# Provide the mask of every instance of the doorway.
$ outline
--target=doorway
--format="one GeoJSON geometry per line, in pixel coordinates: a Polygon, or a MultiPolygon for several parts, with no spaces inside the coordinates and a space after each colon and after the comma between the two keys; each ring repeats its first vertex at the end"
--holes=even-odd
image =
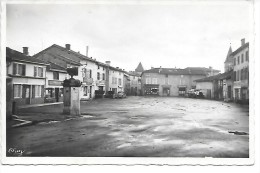
{"type": "Polygon", "coordinates": [[[55,101],[58,102],[59,102],[59,88],[55,88],[55,101]]]}
{"type": "Polygon", "coordinates": [[[24,98],[25,102],[25,104],[30,104],[30,85],[23,85],[23,90],[22,97],[24,98]]]}

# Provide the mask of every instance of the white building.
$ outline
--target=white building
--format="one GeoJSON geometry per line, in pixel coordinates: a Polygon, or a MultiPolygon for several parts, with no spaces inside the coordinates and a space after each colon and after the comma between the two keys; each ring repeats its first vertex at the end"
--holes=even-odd
{"type": "Polygon", "coordinates": [[[23,53],[14,50],[7,47],[6,50],[6,60],[7,72],[7,76],[12,78],[13,93],[10,95],[17,106],[21,105],[30,104],[37,104],[44,103],[44,90],[46,83],[46,67],[48,64],[43,61],[34,58],[28,55],[28,48],[24,46],[23,53]]]}

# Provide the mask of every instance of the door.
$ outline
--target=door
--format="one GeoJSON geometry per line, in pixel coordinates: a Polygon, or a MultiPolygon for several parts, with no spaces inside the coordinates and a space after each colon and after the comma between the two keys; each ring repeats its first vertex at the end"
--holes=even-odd
{"type": "Polygon", "coordinates": [[[59,88],[55,88],[55,101],[58,102],[59,102],[59,88]]]}
{"type": "Polygon", "coordinates": [[[231,86],[228,86],[228,98],[231,99],[231,93],[232,95],[231,90],[232,92],[231,86]]]}
{"type": "Polygon", "coordinates": [[[23,85],[23,99],[25,100],[25,104],[30,104],[30,85],[23,85]]]}

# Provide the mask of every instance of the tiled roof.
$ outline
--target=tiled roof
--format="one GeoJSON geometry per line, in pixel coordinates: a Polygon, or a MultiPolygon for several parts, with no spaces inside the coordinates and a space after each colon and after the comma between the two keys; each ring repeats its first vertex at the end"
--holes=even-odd
{"type": "Polygon", "coordinates": [[[208,73],[212,71],[215,72],[220,72],[220,70],[212,69],[204,67],[188,67],[184,69],[188,69],[193,70],[201,71],[199,70],[204,71],[208,73]]]}
{"type": "MultiPolygon", "coordinates": [[[[65,51],[69,53],[69,54],[73,53],[72,54],[84,60],[86,60],[96,63],[97,65],[109,67],[111,69],[117,71],[126,72],[122,70],[122,69],[111,66],[108,66],[107,64],[100,62],[95,59],[93,59],[84,55],[81,54],[70,49],[71,50],[69,50],[64,47],[60,46],[56,44],[53,44],[53,45],[36,54],[33,56],[38,56],[43,53],[46,53],[46,51],[49,51],[47,50],[53,47],[55,47],[63,51],[65,51]]],[[[54,55],[52,54],[52,56],[56,56],[54,55]]],[[[69,59],[68,57],[67,59],[69,59]]],[[[73,61],[72,59],[71,61],[73,61]]],[[[74,62],[75,64],[75,61],[74,62]]]]}
{"type": "Polygon", "coordinates": [[[233,73],[233,71],[228,71],[230,72],[225,72],[225,73],[212,76],[211,76],[204,78],[196,80],[194,81],[199,82],[209,82],[215,80],[230,79],[233,73]]]}
{"type": "Polygon", "coordinates": [[[230,55],[234,56],[245,48],[248,47],[249,47],[249,42],[247,42],[247,43],[240,47],[230,55]]]}
{"type": "Polygon", "coordinates": [[[30,56],[27,56],[22,53],[12,49],[8,47],[6,47],[6,61],[13,61],[26,62],[31,63],[44,65],[48,65],[47,63],[43,61],[30,56]]]}
{"type": "Polygon", "coordinates": [[[152,68],[154,69],[146,70],[141,74],[146,73],[158,73],[162,74],[177,75],[207,75],[207,72],[205,70],[201,69],[186,69],[188,68],[184,69],[170,68],[152,68]]]}

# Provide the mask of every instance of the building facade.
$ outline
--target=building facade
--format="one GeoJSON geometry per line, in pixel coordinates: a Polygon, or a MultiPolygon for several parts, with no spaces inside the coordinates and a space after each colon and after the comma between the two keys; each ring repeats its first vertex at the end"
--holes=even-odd
{"type": "Polygon", "coordinates": [[[80,89],[80,96],[81,100],[87,100],[95,98],[97,96],[101,97],[106,94],[107,91],[113,91],[117,92],[119,91],[123,91],[123,76],[124,70],[110,66],[110,60],[106,63],[102,63],[91,57],[86,56],[72,50],[70,44],[66,44],[64,47],[54,44],[46,49],[34,55],[35,58],[50,63],[57,65],[65,69],[74,67],[78,68],[78,75],[72,77],[79,80],[83,83],[80,89]]]}
{"type": "Polygon", "coordinates": [[[39,104],[44,103],[44,93],[46,82],[46,67],[49,65],[43,61],[34,58],[28,55],[28,48],[24,47],[23,53],[14,50],[7,47],[6,50],[6,55],[7,75],[11,80],[13,88],[11,96],[16,105],[17,106],[29,104],[39,104]]]}
{"type": "Polygon", "coordinates": [[[45,103],[54,102],[63,102],[63,81],[68,78],[69,78],[69,74],[68,76],[66,69],[56,64],[49,62],[49,64],[46,69],[46,77],[45,96],[45,103]]]}
{"type": "Polygon", "coordinates": [[[199,79],[204,78],[208,75],[204,70],[192,69],[186,69],[166,68],[152,68],[152,69],[144,71],[141,76],[142,92],[143,95],[149,95],[170,96],[182,96],[186,95],[187,91],[196,87],[196,85],[195,80],[199,79]]]}
{"type": "Polygon", "coordinates": [[[245,39],[242,39],[241,41],[241,45],[237,50],[232,53],[234,66],[234,80],[233,93],[233,97],[236,102],[248,103],[249,101],[249,43],[245,43],[245,39]]]}

